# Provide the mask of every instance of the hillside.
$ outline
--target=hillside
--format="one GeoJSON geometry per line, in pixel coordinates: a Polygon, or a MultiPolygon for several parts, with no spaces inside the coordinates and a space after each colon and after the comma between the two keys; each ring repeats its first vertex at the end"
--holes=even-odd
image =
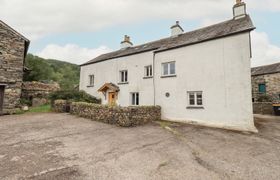
{"type": "Polygon", "coordinates": [[[80,67],[77,65],[57,60],[50,59],[46,59],[30,54],[28,54],[26,58],[25,66],[32,71],[29,72],[24,74],[24,81],[38,81],[49,82],[54,81],[59,83],[61,88],[65,90],[68,89],[73,89],[77,84],[78,86],[79,82],[80,67]]]}

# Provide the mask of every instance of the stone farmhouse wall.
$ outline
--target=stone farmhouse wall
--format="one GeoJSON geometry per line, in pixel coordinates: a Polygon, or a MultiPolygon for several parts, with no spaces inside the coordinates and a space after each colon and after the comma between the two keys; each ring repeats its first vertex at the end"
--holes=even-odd
{"type": "Polygon", "coordinates": [[[262,75],[252,76],[252,92],[255,103],[258,100],[259,96],[264,95],[263,93],[259,93],[259,89],[258,88],[259,84],[266,84],[266,93],[264,94],[271,96],[273,101],[279,101],[280,97],[280,73],[276,73],[272,74],[268,74],[262,75]]]}
{"type": "Polygon", "coordinates": [[[253,104],[253,113],[256,114],[261,114],[274,115],[274,113],[272,103],[268,102],[256,102],[254,103],[253,104]]]}
{"type": "Polygon", "coordinates": [[[21,90],[23,78],[24,52],[25,54],[25,41],[21,38],[17,36],[7,28],[0,24],[0,84],[5,86],[4,101],[3,112],[6,113],[14,110],[19,104],[21,94],[21,90]]]}
{"type": "MultiPolygon", "coordinates": [[[[119,106],[114,107],[102,105],[88,103],[80,102],[73,102],[70,106],[70,112],[71,114],[86,118],[93,120],[102,122],[110,124],[115,124],[124,127],[128,127],[142,125],[152,121],[159,120],[161,119],[161,108],[158,106],[150,106],[128,107],[117,107],[119,106]]],[[[57,100],[54,104],[53,110],[57,112],[65,112],[66,108],[66,101],[61,100],[57,100]]]]}

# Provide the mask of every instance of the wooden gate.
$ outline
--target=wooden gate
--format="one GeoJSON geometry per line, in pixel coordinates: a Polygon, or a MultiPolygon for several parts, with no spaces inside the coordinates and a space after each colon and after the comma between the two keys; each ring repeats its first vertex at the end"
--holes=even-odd
{"type": "Polygon", "coordinates": [[[4,101],[4,94],[5,86],[1,86],[0,84],[0,116],[2,114],[4,101]]]}

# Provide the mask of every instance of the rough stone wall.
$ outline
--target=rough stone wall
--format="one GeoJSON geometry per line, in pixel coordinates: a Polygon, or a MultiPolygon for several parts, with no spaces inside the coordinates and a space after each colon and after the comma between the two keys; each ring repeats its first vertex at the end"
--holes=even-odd
{"type": "Polygon", "coordinates": [[[39,106],[47,103],[48,101],[48,97],[50,93],[56,91],[60,90],[59,84],[55,83],[51,84],[48,84],[34,81],[32,82],[23,82],[22,91],[22,98],[30,100],[32,102],[32,106],[39,106]]]}
{"type": "Polygon", "coordinates": [[[274,102],[275,101],[279,101],[280,99],[279,94],[280,96],[280,73],[277,73],[273,74],[269,74],[256,76],[252,76],[252,91],[253,97],[255,101],[256,102],[260,95],[263,95],[263,93],[259,93],[258,85],[264,83],[262,84],[266,84],[266,93],[264,94],[271,96],[274,102]]]}
{"type": "Polygon", "coordinates": [[[19,101],[21,94],[21,90],[23,78],[23,70],[25,41],[16,35],[8,29],[0,24],[0,84],[6,85],[5,89],[4,98],[4,105],[3,109],[4,113],[12,111],[19,105],[19,101]]]}
{"type": "Polygon", "coordinates": [[[52,110],[55,112],[61,113],[66,112],[66,106],[67,104],[66,100],[56,100],[52,106],[52,110]]]}
{"type": "MultiPolygon", "coordinates": [[[[161,119],[161,108],[158,106],[150,106],[128,107],[114,107],[95,104],[80,102],[73,102],[70,106],[70,113],[75,115],[93,120],[102,122],[110,124],[115,124],[124,127],[128,127],[142,125],[152,121],[161,119]]],[[[66,101],[58,100],[54,104],[54,111],[61,112],[65,109],[66,101]]]]}
{"type": "Polygon", "coordinates": [[[264,102],[256,102],[254,103],[253,104],[253,113],[256,114],[264,114],[273,115],[274,113],[272,103],[266,102],[268,103],[264,102]]]}

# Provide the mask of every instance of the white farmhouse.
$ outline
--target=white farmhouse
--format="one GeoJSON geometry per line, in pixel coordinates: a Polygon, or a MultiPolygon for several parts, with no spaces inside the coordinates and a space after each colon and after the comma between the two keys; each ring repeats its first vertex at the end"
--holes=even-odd
{"type": "Polygon", "coordinates": [[[184,32],[178,21],[171,29],[171,37],[148,43],[141,45],[134,46],[127,35],[121,45],[121,49],[98,57],[81,65],[80,85],[80,89],[94,96],[101,98],[103,104],[115,104],[121,106],[133,106],[158,105],[162,107],[162,119],[172,121],[193,123],[215,127],[238,130],[251,131],[257,131],[253,121],[250,70],[251,46],[250,32],[255,29],[250,18],[246,13],[246,4],[238,0],[233,9],[234,15],[233,19],[217,24],[189,32],[184,32]]]}

